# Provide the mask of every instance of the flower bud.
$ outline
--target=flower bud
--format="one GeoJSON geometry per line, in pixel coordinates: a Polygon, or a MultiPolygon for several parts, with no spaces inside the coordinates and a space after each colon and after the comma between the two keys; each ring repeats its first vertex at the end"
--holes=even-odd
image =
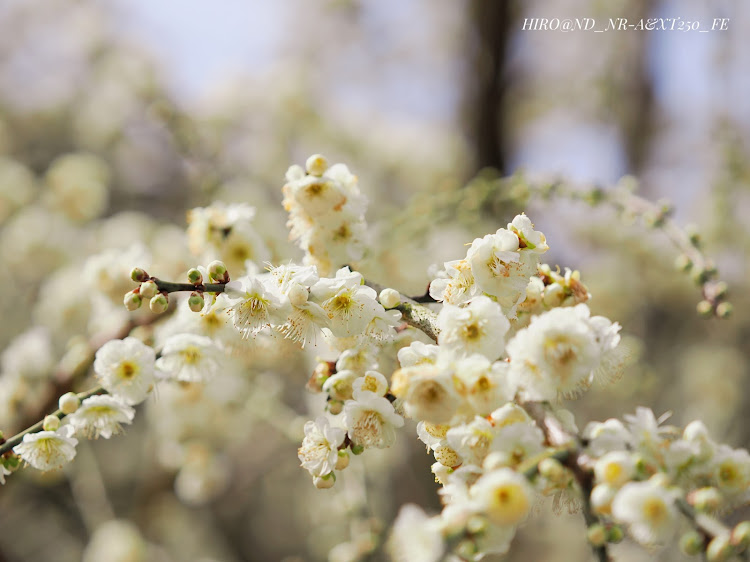
{"type": "Polygon", "coordinates": [[[539,473],[553,483],[557,483],[560,482],[565,474],[564,468],[558,460],[553,458],[545,458],[539,463],[538,467],[539,473]]]}
{"type": "Polygon", "coordinates": [[[731,533],[730,540],[731,544],[738,549],[743,550],[750,546],[750,521],[743,521],[734,527],[731,533]]]}
{"type": "Polygon", "coordinates": [[[399,292],[391,288],[385,288],[380,292],[379,296],[379,300],[382,306],[387,309],[391,309],[397,307],[401,302],[401,298],[399,292]]]}
{"type": "Polygon", "coordinates": [[[222,262],[218,260],[215,260],[208,264],[208,278],[217,283],[225,283],[224,279],[227,275],[227,266],[222,262]]]}
{"type": "Polygon", "coordinates": [[[697,555],[703,551],[704,545],[703,537],[696,531],[689,531],[680,537],[679,544],[680,548],[686,555],[691,556],[697,555]]]}
{"type": "Polygon", "coordinates": [[[335,467],[336,470],[342,470],[348,467],[350,460],[350,456],[346,450],[338,450],[338,458],[335,467]]]}
{"type": "Polygon", "coordinates": [[[601,546],[605,544],[607,540],[607,532],[604,526],[599,523],[597,523],[590,526],[587,530],[587,538],[590,543],[594,546],[601,546]]]}
{"type": "Polygon", "coordinates": [[[702,300],[696,305],[696,310],[700,316],[709,316],[712,314],[713,310],[712,304],[706,300],[702,300]]]}
{"type": "Polygon", "coordinates": [[[323,155],[319,154],[314,154],[307,159],[305,167],[308,174],[319,177],[328,169],[328,164],[327,160],[323,155]]]}
{"type": "Polygon", "coordinates": [[[196,268],[192,268],[188,271],[187,275],[189,282],[195,285],[203,284],[203,277],[201,271],[196,268]]]}
{"type": "Polygon", "coordinates": [[[159,293],[150,300],[149,305],[151,311],[157,314],[160,314],[166,311],[168,307],[168,299],[166,294],[159,293]]]}
{"type": "Polygon", "coordinates": [[[11,456],[5,456],[1,458],[1,462],[6,468],[12,472],[18,469],[21,465],[21,458],[14,454],[9,455],[11,456]]]}
{"type": "Polygon", "coordinates": [[[733,305],[729,302],[723,302],[717,305],[716,312],[717,316],[721,318],[725,318],[731,315],[733,311],[733,305]]]}
{"type": "Polygon", "coordinates": [[[327,406],[328,410],[331,414],[336,415],[343,411],[344,403],[342,400],[332,399],[327,402],[327,406]]]}
{"type": "Polygon", "coordinates": [[[151,299],[158,291],[158,286],[153,280],[149,280],[142,283],[140,287],[140,294],[142,298],[147,299],[151,299]]]}
{"type": "Polygon", "coordinates": [[[606,484],[597,484],[592,490],[590,500],[591,498],[591,504],[594,512],[601,514],[611,514],[611,505],[617,492],[615,488],[606,484]]]}
{"type": "Polygon", "coordinates": [[[327,489],[332,487],[335,483],[336,478],[334,473],[331,472],[323,476],[314,477],[313,482],[316,487],[320,489],[327,489]]]}
{"type": "Polygon", "coordinates": [[[706,560],[709,562],[723,562],[729,559],[732,554],[733,549],[730,543],[729,534],[721,534],[713,538],[710,542],[706,550],[706,560]]]}
{"type": "Polygon", "coordinates": [[[131,280],[138,282],[142,282],[148,280],[150,277],[146,271],[141,268],[135,267],[131,272],[131,280]]]}
{"type": "Polygon", "coordinates": [[[58,404],[60,410],[65,414],[71,414],[75,412],[78,408],[80,404],[80,400],[76,394],[72,392],[64,393],[59,399],[58,404]]]}
{"type": "Polygon", "coordinates": [[[188,305],[191,311],[196,312],[200,312],[203,310],[205,303],[203,296],[197,292],[193,292],[188,299],[188,305]]]}
{"type": "Polygon", "coordinates": [[[359,455],[363,453],[364,451],[364,446],[356,444],[352,444],[350,447],[353,454],[355,455],[359,455]]]}
{"type": "Polygon", "coordinates": [[[621,526],[617,525],[612,525],[608,530],[608,542],[616,544],[622,541],[624,537],[624,532],[621,526]]]}
{"type": "Polygon", "coordinates": [[[56,431],[60,426],[60,419],[55,415],[47,415],[43,421],[43,431],[56,431]]]}
{"type": "Polygon", "coordinates": [[[125,308],[129,311],[134,311],[141,307],[142,301],[141,295],[135,290],[132,290],[125,294],[123,301],[125,308]]]}
{"type": "Polygon", "coordinates": [[[688,272],[691,268],[693,264],[691,259],[685,254],[679,254],[675,260],[675,268],[679,271],[688,272]]]}
{"type": "Polygon", "coordinates": [[[722,495],[715,487],[704,487],[690,492],[687,497],[687,501],[697,510],[703,512],[712,512],[717,510],[722,504],[722,495]]]}

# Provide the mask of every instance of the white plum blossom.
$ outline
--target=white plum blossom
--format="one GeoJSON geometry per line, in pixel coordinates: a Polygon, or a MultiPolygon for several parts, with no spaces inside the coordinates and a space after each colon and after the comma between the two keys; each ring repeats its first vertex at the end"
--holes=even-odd
{"type": "Polygon", "coordinates": [[[364,242],[366,226],[364,218],[367,200],[360,192],[357,179],[344,164],[336,164],[329,167],[324,157],[316,155],[310,159],[320,164],[306,170],[296,165],[289,167],[286,176],[287,183],[283,187],[283,206],[289,213],[290,235],[306,253],[304,262],[309,265],[315,265],[323,275],[329,275],[338,265],[359,261],[364,253],[364,242]]]}
{"type": "Polygon", "coordinates": [[[539,254],[544,253],[549,249],[544,234],[534,230],[534,226],[526,215],[523,213],[514,217],[512,222],[508,224],[508,229],[516,234],[519,240],[519,246],[522,248],[527,248],[539,254]]]}
{"type": "Polygon", "coordinates": [[[404,419],[396,413],[392,405],[387,399],[368,392],[358,393],[357,399],[346,401],[343,412],[343,421],[350,439],[354,445],[369,448],[373,447],[384,448],[391,446],[395,441],[395,429],[404,426],[404,419]]]}
{"type": "Polygon", "coordinates": [[[429,292],[430,296],[437,301],[457,306],[466,302],[473,297],[481,294],[481,291],[476,284],[470,263],[466,260],[456,260],[444,263],[445,269],[441,276],[435,279],[430,283],[429,292]]]}
{"type": "Polygon", "coordinates": [[[225,292],[218,296],[214,307],[218,309],[227,309],[235,327],[245,339],[255,335],[264,328],[273,325],[283,325],[286,321],[291,308],[287,297],[279,292],[267,278],[259,275],[251,275],[232,281],[226,285],[225,292]]]}
{"type": "Polygon", "coordinates": [[[626,451],[612,451],[601,457],[597,460],[594,466],[594,472],[598,483],[603,483],[615,487],[620,487],[632,479],[635,473],[636,466],[632,454],[626,451]]]}
{"type": "Polygon", "coordinates": [[[14,447],[13,451],[24,461],[38,470],[46,471],[59,468],[73,460],[76,454],[77,439],[73,438],[74,428],[68,425],[64,425],[53,431],[43,431],[25,434],[22,442],[14,447]]]}
{"type": "Polygon", "coordinates": [[[177,334],[167,339],[162,350],[160,358],[156,360],[156,369],[166,377],[180,381],[193,382],[202,382],[210,380],[222,371],[223,365],[224,353],[209,337],[193,334],[177,334]]]}
{"type": "Polygon", "coordinates": [[[497,433],[491,422],[485,418],[477,416],[469,423],[450,428],[445,435],[448,443],[461,457],[465,462],[479,466],[490,451],[490,447],[497,433]]]}
{"type": "Polygon", "coordinates": [[[374,370],[370,370],[365,373],[365,375],[354,380],[352,384],[353,395],[356,398],[360,392],[370,392],[378,396],[384,396],[388,389],[388,382],[384,375],[374,370]]]}
{"type": "Polygon", "coordinates": [[[113,396],[105,395],[99,395],[86,398],[74,413],[68,416],[66,420],[75,430],[76,434],[80,434],[90,438],[102,437],[106,439],[121,432],[121,424],[131,424],[136,411],[130,406],[113,396]]]}
{"type": "Polygon", "coordinates": [[[379,310],[383,310],[377,299],[377,294],[375,290],[362,284],[362,277],[360,273],[350,271],[348,267],[337,270],[335,279],[321,278],[311,289],[311,294],[323,309],[328,319],[328,327],[335,337],[349,337],[363,334],[379,310]]]}
{"type": "Polygon", "coordinates": [[[388,544],[388,548],[391,558],[394,562],[438,562],[442,557],[445,548],[440,528],[440,523],[438,519],[428,517],[421,508],[413,504],[407,504],[402,506],[396,519],[393,528],[388,544]]]}
{"type": "Polygon", "coordinates": [[[425,343],[418,341],[414,341],[408,347],[400,348],[397,355],[400,367],[409,367],[424,363],[437,363],[439,346],[425,343]]]}
{"type": "Polygon", "coordinates": [[[515,389],[510,383],[508,373],[510,365],[506,362],[490,362],[484,355],[475,354],[456,360],[454,364],[456,381],[458,381],[461,392],[473,413],[480,415],[488,415],[502,405],[512,399],[515,393],[515,389]]]}
{"type": "Polygon", "coordinates": [[[307,421],[304,426],[305,436],[301,446],[298,450],[298,456],[303,468],[309,471],[312,476],[325,476],[334,470],[338,457],[338,448],[343,442],[346,434],[344,430],[332,426],[326,417],[320,416],[314,421],[307,421]]]}
{"type": "Polygon", "coordinates": [[[645,545],[662,544],[672,539],[678,528],[678,512],[674,502],[675,498],[674,492],[666,489],[659,478],[654,477],[647,481],[626,483],[620,490],[612,502],[612,516],[616,521],[629,525],[630,533],[636,541],[645,545]]]}
{"type": "Polygon", "coordinates": [[[269,249],[252,224],[256,213],[255,208],[247,204],[215,202],[208,207],[191,209],[188,213],[188,241],[191,252],[205,263],[218,258],[225,263],[229,271],[235,275],[243,273],[247,260],[260,264],[270,258],[269,249]]]}
{"type": "Polygon", "coordinates": [[[489,298],[484,296],[480,296],[473,299],[468,305],[461,307],[445,304],[438,315],[437,324],[440,330],[438,341],[439,346],[457,353],[467,354],[478,353],[486,356],[489,360],[493,361],[501,356],[505,348],[504,336],[510,328],[510,324],[498,305],[489,298]]]}
{"type": "Polygon", "coordinates": [[[449,422],[463,401],[454,384],[452,371],[439,365],[422,364],[400,369],[393,374],[391,388],[391,392],[397,397],[403,400],[403,409],[408,416],[418,420],[422,420],[435,424],[439,424],[449,422]]]}
{"type": "Polygon", "coordinates": [[[538,253],[519,249],[519,240],[517,234],[500,228],[495,234],[475,239],[467,253],[466,260],[470,265],[473,276],[480,291],[495,297],[502,308],[503,313],[515,318],[517,306],[526,298],[526,288],[532,276],[536,274],[539,261],[538,253]]]}
{"type": "Polygon", "coordinates": [[[501,468],[484,474],[470,489],[470,497],[475,503],[479,511],[485,515],[494,523],[502,526],[517,525],[524,521],[530,512],[534,499],[534,490],[523,475],[507,468],[501,468]]]}
{"type": "Polygon", "coordinates": [[[128,337],[122,340],[112,340],[103,345],[96,353],[94,364],[94,370],[101,385],[112,395],[123,400],[127,405],[134,405],[143,402],[155,383],[155,351],[134,337],[128,337]]]}
{"type": "Polygon", "coordinates": [[[532,319],[529,326],[519,331],[506,347],[511,361],[511,378],[522,389],[529,400],[552,400],[560,397],[574,396],[589,386],[601,364],[604,353],[617,343],[613,337],[602,343],[599,332],[592,324],[587,305],[581,304],[575,307],[554,309],[532,319]]]}

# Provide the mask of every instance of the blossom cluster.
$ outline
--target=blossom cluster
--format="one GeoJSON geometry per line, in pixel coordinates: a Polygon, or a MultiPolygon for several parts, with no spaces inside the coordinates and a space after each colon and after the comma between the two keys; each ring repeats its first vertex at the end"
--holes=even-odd
{"type": "MultiPolygon", "coordinates": [[[[430,562],[449,556],[475,561],[490,553],[507,553],[517,529],[546,497],[556,508],[585,509],[590,543],[597,549],[620,539],[625,528],[636,542],[652,547],[669,541],[690,524],[682,514],[694,511],[713,516],[750,501],[750,453],[714,442],[701,422],[693,422],[681,432],[643,408],[624,419],[588,424],[581,433],[562,401],[578,397],[595,383],[608,383],[619,377],[629,357],[616,322],[590,312],[590,296],[577,271],[560,272],[539,261],[548,248],[546,238],[523,213],[492,234],[473,240],[464,259],[446,262],[420,303],[390,288],[374,288],[352,264],[363,257],[366,202],[348,168],[315,155],[287,172],[283,193],[292,236],[306,253],[302,265],[289,262],[259,271],[271,252],[252,224],[256,212],[250,205],[217,203],[190,211],[185,239],[193,255],[208,265],[187,270],[188,283],[165,282],[144,272],[153,259],[142,244],[93,255],[82,268],[101,308],[122,301],[132,313],[148,298],[151,311],[166,314],[146,333],[111,340],[97,348],[92,367],[100,389],[59,397],[59,410],[25,433],[0,463],[0,482],[22,461],[42,471],[62,466],[74,459],[79,438],[110,438],[134,420],[136,408],[159,388],[159,399],[144,404],[162,467],[176,472],[175,491],[186,504],[202,504],[226,488],[231,474],[224,450],[236,433],[226,430],[256,418],[274,419],[282,415],[278,383],[263,367],[285,361],[286,345],[318,355],[307,388],[322,398],[312,419],[298,425],[275,422],[301,442],[297,456],[317,488],[331,488],[354,455],[394,445],[399,428],[412,428],[434,459],[432,474],[441,487],[442,513],[431,517],[415,505],[402,508],[388,546],[394,559],[430,562]],[[169,293],[191,292],[170,302],[169,293]],[[137,264],[128,280],[122,271],[137,264]]],[[[39,327],[20,336],[0,358],[2,370],[16,373],[19,381],[41,380],[54,366],[48,331],[39,327]]],[[[741,550],[750,540],[750,529],[728,539],[720,532],[686,540],[696,552],[722,548],[741,550]]],[[[88,170],[91,182],[107,180],[88,159],[66,159],[49,173],[67,194],[64,170],[88,170]]]]}
{"type": "Polygon", "coordinates": [[[321,275],[329,275],[341,265],[359,261],[364,255],[366,225],[364,216],[367,200],[360,192],[357,177],[353,175],[345,164],[336,164],[330,167],[325,157],[319,154],[309,157],[304,169],[297,165],[290,166],[286,174],[287,183],[283,187],[284,198],[283,204],[289,215],[290,235],[305,253],[304,264],[315,265],[321,275]]]}

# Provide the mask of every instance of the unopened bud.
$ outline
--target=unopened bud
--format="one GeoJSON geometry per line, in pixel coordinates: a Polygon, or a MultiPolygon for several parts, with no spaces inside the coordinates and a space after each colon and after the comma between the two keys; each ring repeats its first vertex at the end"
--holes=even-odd
{"type": "Polygon", "coordinates": [[[138,309],[142,304],[142,299],[140,294],[134,290],[129,292],[125,294],[123,301],[125,308],[129,311],[134,311],[138,309]]]}
{"type": "Polygon", "coordinates": [[[140,295],[145,299],[151,299],[158,291],[158,286],[153,280],[149,280],[142,283],[140,287],[140,295]]]}
{"type": "Polygon", "coordinates": [[[56,431],[60,426],[60,420],[57,416],[53,415],[47,415],[43,421],[43,431],[56,431]]]}
{"type": "Polygon", "coordinates": [[[348,467],[350,460],[350,456],[346,450],[338,450],[338,456],[337,461],[335,467],[336,470],[342,470],[348,467]]]}
{"type": "Polygon", "coordinates": [[[687,501],[697,510],[703,512],[712,512],[717,510],[722,504],[722,495],[715,487],[704,487],[690,492],[687,497],[687,501]]]}
{"type": "Polygon", "coordinates": [[[381,304],[385,309],[389,309],[397,307],[401,302],[401,298],[399,292],[391,288],[385,288],[380,292],[379,296],[379,300],[381,304]]]}
{"type": "Polygon", "coordinates": [[[621,526],[617,525],[612,525],[608,530],[608,542],[616,544],[622,541],[624,537],[624,532],[621,526]]]}
{"type": "Polygon", "coordinates": [[[692,260],[685,254],[679,254],[675,260],[675,268],[680,271],[687,272],[692,268],[692,260]]]}
{"type": "Polygon", "coordinates": [[[212,281],[219,283],[226,282],[223,280],[227,277],[227,269],[225,264],[221,261],[215,260],[210,263],[208,267],[208,271],[209,277],[212,281]]]}
{"type": "Polygon", "coordinates": [[[704,545],[703,537],[696,531],[689,531],[680,537],[679,544],[680,548],[686,555],[691,556],[699,554],[703,551],[704,545]]]}
{"type": "Polygon", "coordinates": [[[557,483],[561,481],[565,473],[564,467],[562,465],[557,459],[551,458],[544,458],[538,465],[539,473],[553,483],[557,483]]]}
{"type": "Polygon", "coordinates": [[[323,155],[319,154],[314,154],[307,159],[306,164],[306,170],[308,174],[319,177],[328,169],[328,164],[327,160],[323,155]]]}
{"type": "Polygon", "coordinates": [[[59,399],[58,404],[60,410],[65,414],[71,414],[75,412],[78,408],[80,404],[80,400],[76,394],[72,392],[64,393],[59,399]]]}
{"type": "Polygon", "coordinates": [[[716,313],[720,318],[725,318],[731,315],[733,311],[733,305],[729,302],[723,302],[718,305],[717,304],[716,313]]]}
{"type": "Polygon", "coordinates": [[[327,402],[327,406],[328,410],[331,414],[336,415],[343,411],[344,403],[342,400],[332,399],[327,402]]]}
{"type": "Polygon", "coordinates": [[[148,280],[150,277],[146,271],[141,268],[136,267],[132,269],[131,274],[131,280],[138,282],[142,282],[148,280]]]}
{"type": "Polygon", "coordinates": [[[587,531],[587,538],[590,543],[595,546],[601,546],[605,544],[607,540],[607,532],[605,528],[602,524],[597,523],[590,526],[587,531]]]}
{"type": "Polygon", "coordinates": [[[333,487],[336,479],[335,474],[332,472],[322,476],[314,477],[313,481],[315,486],[320,489],[327,489],[333,487]]]}
{"type": "Polygon", "coordinates": [[[195,285],[203,284],[203,277],[201,272],[197,268],[193,268],[188,271],[187,275],[189,282],[195,285]]]}
{"type": "Polygon", "coordinates": [[[730,540],[731,544],[739,550],[745,550],[750,544],[750,521],[743,521],[734,527],[731,533],[730,540]]]}
{"type": "Polygon", "coordinates": [[[13,472],[19,468],[21,464],[21,460],[19,456],[15,455],[6,456],[2,457],[2,463],[9,471],[13,472]]]}
{"type": "Polygon", "coordinates": [[[364,446],[356,444],[351,444],[350,448],[353,454],[355,455],[359,455],[363,453],[364,451],[364,446]]]}
{"type": "Polygon", "coordinates": [[[159,293],[150,300],[149,305],[151,311],[157,314],[160,314],[166,311],[168,307],[168,299],[166,295],[162,293],[159,293]]]}
{"type": "Polygon", "coordinates": [[[203,296],[197,292],[193,292],[188,299],[188,305],[191,311],[196,312],[200,312],[203,310],[205,303],[203,296]]]}
{"type": "Polygon", "coordinates": [[[697,304],[696,309],[697,313],[702,316],[710,316],[713,312],[713,308],[711,302],[706,300],[702,300],[697,304]]]}
{"type": "Polygon", "coordinates": [[[723,562],[729,559],[733,552],[733,549],[730,543],[729,534],[721,534],[713,538],[708,545],[706,552],[706,560],[709,562],[723,562]]]}

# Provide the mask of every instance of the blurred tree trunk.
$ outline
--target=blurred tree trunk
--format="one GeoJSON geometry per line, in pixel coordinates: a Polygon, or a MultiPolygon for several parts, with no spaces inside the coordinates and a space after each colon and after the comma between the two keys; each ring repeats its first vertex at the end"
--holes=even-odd
{"type": "Polygon", "coordinates": [[[470,45],[467,91],[465,95],[465,112],[469,139],[474,148],[476,168],[492,167],[504,174],[506,165],[505,158],[506,151],[504,131],[503,98],[506,91],[506,79],[504,73],[508,40],[511,34],[512,13],[510,0],[472,0],[470,7],[470,32],[474,40],[470,45]]]}

